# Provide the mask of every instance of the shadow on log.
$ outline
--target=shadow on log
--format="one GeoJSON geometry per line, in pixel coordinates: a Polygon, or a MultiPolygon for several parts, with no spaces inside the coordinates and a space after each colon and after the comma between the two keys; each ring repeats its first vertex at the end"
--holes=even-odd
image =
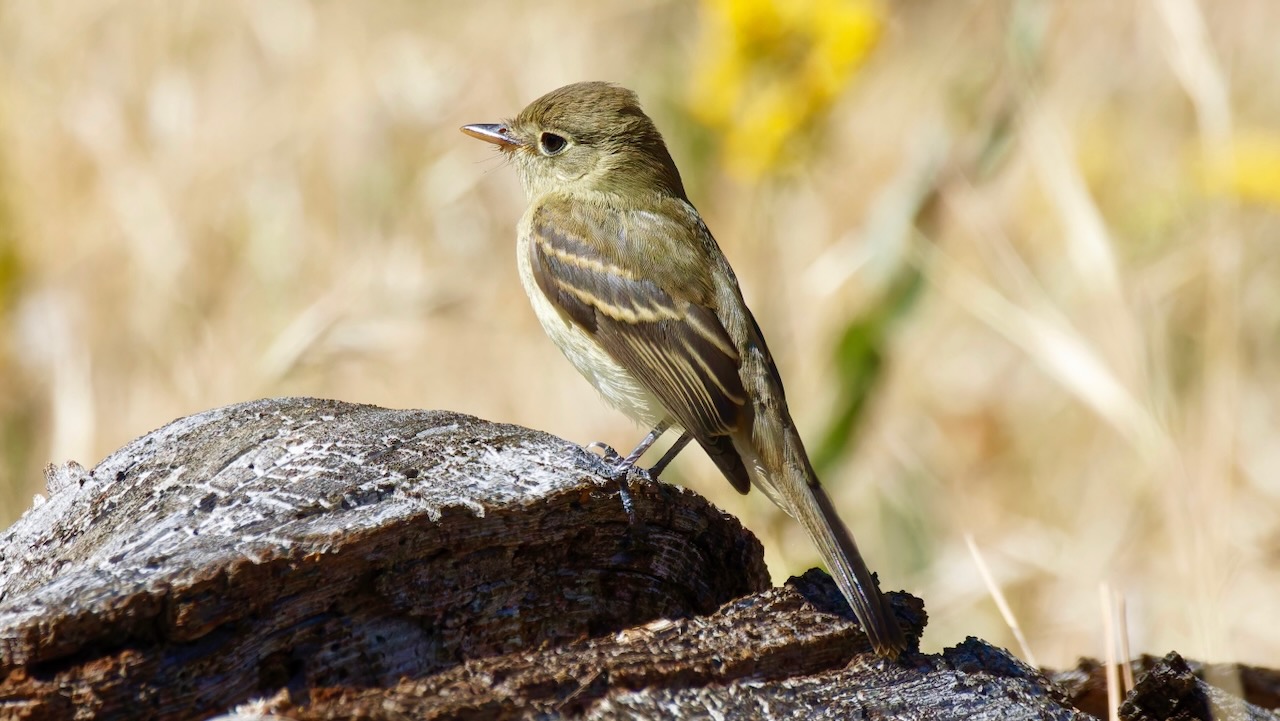
{"type": "MultiPolygon", "coordinates": [[[[828,577],[815,570],[781,588],[770,588],[760,545],[750,533],[694,493],[633,473],[629,483],[637,520],[630,522],[603,465],[590,452],[546,434],[447,412],[394,410],[312,399],[287,398],[244,403],[181,419],[126,446],[89,472],[74,464],[49,469],[49,494],[0,537],[0,717],[5,718],[388,718],[845,718],[867,716],[926,718],[1086,718],[1052,682],[1002,651],[974,639],[937,657],[910,653],[894,664],[877,658],[828,577]]],[[[908,635],[918,640],[926,620],[920,600],[898,592],[891,602],[908,635]]]]}

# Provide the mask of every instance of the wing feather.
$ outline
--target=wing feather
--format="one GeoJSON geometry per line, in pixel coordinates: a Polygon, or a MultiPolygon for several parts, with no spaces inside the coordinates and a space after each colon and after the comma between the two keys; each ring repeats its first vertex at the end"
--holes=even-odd
{"type": "Polygon", "coordinates": [[[546,297],[604,348],[607,353],[653,393],[681,426],[693,434],[742,493],[749,487],[749,480],[727,437],[740,427],[748,404],[740,371],[742,359],[737,345],[716,315],[714,294],[708,286],[664,284],[663,266],[654,264],[652,259],[700,262],[687,251],[711,239],[677,237],[681,233],[706,232],[704,226],[680,222],[681,218],[648,211],[622,211],[566,201],[544,200],[530,220],[530,260],[535,280],[546,297]],[[648,237],[653,243],[638,242],[648,237]]]}

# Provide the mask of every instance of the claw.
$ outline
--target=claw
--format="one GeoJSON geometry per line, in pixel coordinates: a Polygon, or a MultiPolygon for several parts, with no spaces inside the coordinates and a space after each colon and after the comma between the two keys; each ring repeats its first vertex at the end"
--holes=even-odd
{"type": "Polygon", "coordinates": [[[630,523],[635,525],[634,504],[627,486],[628,473],[634,464],[634,460],[622,457],[617,451],[607,444],[600,442],[592,442],[587,446],[588,450],[601,452],[601,461],[610,467],[609,474],[612,480],[618,484],[621,501],[630,523]]]}
{"type": "Polygon", "coordinates": [[[608,465],[616,467],[621,466],[625,459],[612,447],[602,442],[592,442],[587,447],[588,450],[600,452],[602,460],[608,465]]]}
{"type": "MultiPolygon", "coordinates": [[[[655,427],[625,459],[613,447],[601,442],[593,442],[587,446],[588,450],[599,451],[603,462],[612,467],[610,474],[613,480],[619,484],[620,494],[624,508],[631,523],[635,522],[632,499],[627,488],[627,478],[630,471],[644,454],[671,424],[665,419],[655,427]]],[[[691,439],[690,434],[684,433],[654,467],[649,475],[656,478],[659,474],[691,439]]]]}

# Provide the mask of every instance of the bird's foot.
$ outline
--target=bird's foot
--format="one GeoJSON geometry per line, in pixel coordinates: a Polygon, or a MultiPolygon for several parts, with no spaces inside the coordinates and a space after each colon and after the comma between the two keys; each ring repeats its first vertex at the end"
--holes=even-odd
{"type": "Polygon", "coordinates": [[[621,466],[625,459],[612,447],[602,442],[592,442],[586,448],[591,451],[598,451],[603,462],[610,467],[615,468],[621,466]]]}
{"type": "Polygon", "coordinates": [[[613,447],[601,442],[593,442],[586,447],[590,450],[600,452],[602,462],[609,467],[609,475],[618,485],[623,507],[631,524],[635,524],[634,505],[627,486],[628,475],[636,460],[630,457],[624,458],[613,447]]]}

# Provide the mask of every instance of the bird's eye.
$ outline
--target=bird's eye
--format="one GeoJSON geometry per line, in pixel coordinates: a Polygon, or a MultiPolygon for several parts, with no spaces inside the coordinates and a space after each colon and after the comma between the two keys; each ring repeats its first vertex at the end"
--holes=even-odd
{"type": "Polygon", "coordinates": [[[562,136],[553,133],[545,132],[540,135],[539,140],[540,146],[543,152],[547,155],[555,155],[561,152],[567,147],[568,141],[562,136]]]}

